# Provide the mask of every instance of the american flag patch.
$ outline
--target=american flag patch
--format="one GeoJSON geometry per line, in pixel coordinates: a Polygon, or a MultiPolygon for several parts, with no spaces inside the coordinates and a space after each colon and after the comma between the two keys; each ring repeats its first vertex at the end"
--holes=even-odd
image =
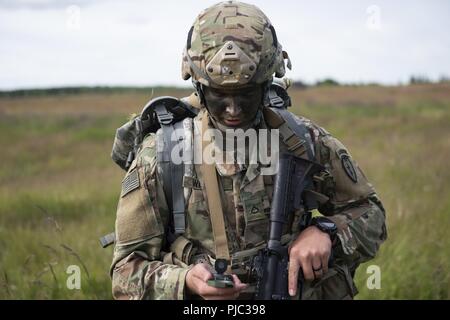
{"type": "Polygon", "coordinates": [[[140,186],[139,178],[137,170],[135,169],[128,175],[125,178],[122,182],[122,186],[121,197],[123,197],[130,192],[136,189],[140,186]]]}

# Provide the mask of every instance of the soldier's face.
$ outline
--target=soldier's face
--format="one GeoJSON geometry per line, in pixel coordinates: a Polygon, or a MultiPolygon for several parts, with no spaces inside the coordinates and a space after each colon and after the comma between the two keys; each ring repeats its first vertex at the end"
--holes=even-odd
{"type": "Polygon", "coordinates": [[[253,86],[243,89],[232,90],[218,89],[207,87],[203,88],[206,105],[209,111],[216,121],[228,127],[236,127],[236,128],[248,126],[255,118],[258,110],[262,104],[263,94],[262,86],[253,86]]]}

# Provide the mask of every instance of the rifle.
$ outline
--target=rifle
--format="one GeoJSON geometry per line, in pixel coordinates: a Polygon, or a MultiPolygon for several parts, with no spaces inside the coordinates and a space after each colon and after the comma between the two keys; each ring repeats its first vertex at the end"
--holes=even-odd
{"type": "MultiPolygon", "coordinates": [[[[317,209],[317,202],[312,198],[305,196],[304,190],[313,188],[312,176],[323,168],[321,165],[292,155],[284,153],[280,155],[278,172],[275,178],[274,191],[270,215],[270,226],[269,239],[266,247],[259,251],[253,262],[253,270],[257,280],[255,300],[286,300],[291,298],[288,292],[288,265],[289,261],[288,246],[282,244],[281,240],[283,233],[283,227],[288,223],[288,218],[296,210],[303,208],[304,214],[300,222],[300,231],[307,227],[311,218],[311,210],[317,209]]],[[[299,280],[299,291],[301,297],[302,282],[303,281],[299,280]]]]}

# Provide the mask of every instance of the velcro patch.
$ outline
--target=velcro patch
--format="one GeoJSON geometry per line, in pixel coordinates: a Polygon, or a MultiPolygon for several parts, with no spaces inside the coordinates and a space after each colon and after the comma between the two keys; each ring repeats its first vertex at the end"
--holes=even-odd
{"type": "Polygon", "coordinates": [[[348,155],[343,155],[341,158],[341,160],[342,166],[348,177],[355,183],[359,182],[358,181],[357,174],[355,169],[353,165],[351,160],[348,155]]]}
{"type": "Polygon", "coordinates": [[[228,177],[222,177],[222,182],[224,191],[232,191],[233,189],[233,182],[232,178],[228,177]]]}
{"type": "Polygon", "coordinates": [[[138,188],[139,188],[140,184],[139,177],[137,170],[135,169],[123,180],[122,185],[121,197],[123,197],[130,192],[138,188]]]}

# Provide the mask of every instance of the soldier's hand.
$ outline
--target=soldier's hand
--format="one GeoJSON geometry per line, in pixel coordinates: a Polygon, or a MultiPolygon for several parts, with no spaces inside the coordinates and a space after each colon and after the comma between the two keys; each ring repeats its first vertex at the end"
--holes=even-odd
{"type": "Polygon", "coordinates": [[[299,270],[301,268],[305,280],[313,280],[322,277],[328,270],[328,263],[331,252],[332,244],[331,240],[328,234],[320,230],[314,226],[310,226],[302,232],[289,248],[289,292],[291,296],[296,295],[299,270]]]}
{"type": "Polygon", "coordinates": [[[208,265],[204,264],[196,264],[192,269],[187,272],[185,283],[187,289],[191,294],[195,294],[200,296],[206,300],[228,300],[237,299],[241,291],[245,289],[248,285],[241,282],[236,275],[232,275],[234,284],[234,288],[216,288],[208,285],[207,281],[214,278],[212,273],[210,270],[208,265]]]}

